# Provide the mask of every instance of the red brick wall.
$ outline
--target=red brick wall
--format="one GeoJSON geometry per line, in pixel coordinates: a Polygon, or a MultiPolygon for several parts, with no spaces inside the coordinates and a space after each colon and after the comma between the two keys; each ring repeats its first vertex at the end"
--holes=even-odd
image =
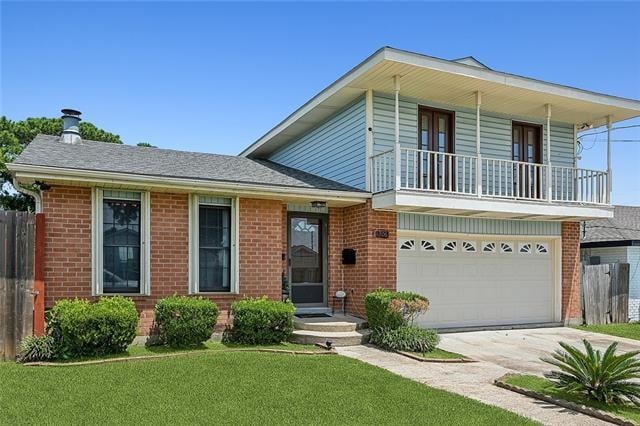
{"type": "Polygon", "coordinates": [[[342,265],[342,251],[344,247],[344,208],[329,208],[328,229],[328,306],[336,311],[340,311],[342,307],[340,300],[336,299],[334,294],[338,291],[345,289],[343,278],[344,265],[342,265]]]}
{"type": "Polygon", "coordinates": [[[579,222],[563,222],[561,227],[562,245],[562,318],[564,322],[573,324],[581,322],[580,281],[580,229],[579,222]]]}
{"type": "MultiPolygon", "coordinates": [[[[45,245],[46,263],[45,277],[46,295],[46,307],[51,308],[57,299],[78,297],[91,298],[91,190],[87,188],[71,187],[54,187],[43,194],[43,205],[46,221],[46,241],[45,245]]],[[[217,295],[208,297],[216,302],[221,310],[219,323],[224,324],[228,319],[228,309],[232,301],[246,296],[253,297],[266,295],[279,300],[281,293],[282,205],[280,201],[241,199],[239,205],[239,275],[240,295],[217,295]]],[[[187,194],[151,193],[151,296],[132,296],[140,313],[140,334],[147,334],[153,321],[153,309],[158,299],[174,294],[188,294],[188,198],[187,194]]]]}

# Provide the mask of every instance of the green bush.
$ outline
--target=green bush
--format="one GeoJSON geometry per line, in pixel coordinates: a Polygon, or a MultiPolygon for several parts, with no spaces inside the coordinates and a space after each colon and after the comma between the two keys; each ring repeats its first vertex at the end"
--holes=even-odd
{"type": "Polygon", "coordinates": [[[390,328],[377,328],[373,330],[370,339],[371,342],[380,347],[387,350],[417,352],[424,353],[429,352],[435,349],[440,341],[436,331],[431,329],[425,329],[414,326],[402,326],[394,329],[390,328]]]}
{"type": "Polygon", "coordinates": [[[53,359],[55,356],[55,343],[53,338],[49,335],[35,336],[31,335],[22,340],[17,357],[18,362],[26,362],[47,361],[53,359]]]}
{"type": "Polygon", "coordinates": [[[296,309],[291,302],[284,302],[276,301],[263,297],[238,301],[232,304],[233,322],[233,328],[226,334],[226,339],[236,343],[247,344],[276,344],[286,341],[291,337],[293,330],[293,316],[296,309]]]}
{"type": "Polygon", "coordinates": [[[368,323],[370,328],[385,328],[394,329],[409,324],[418,313],[426,312],[428,305],[428,299],[416,293],[410,292],[397,292],[386,289],[378,289],[365,295],[365,309],[368,323]]]}
{"type": "Polygon", "coordinates": [[[138,317],[134,302],[130,299],[119,296],[102,297],[95,303],[80,299],[70,300],[59,300],[49,312],[48,331],[54,340],[56,349],[56,356],[62,358],[71,358],[101,355],[123,352],[132,343],[137,331],[138,317]]]}
{"type": "Polygon", "coordinates": [[[212,336],[219,312],[217,305],[209,300],[201,297],[174,296],[159,300],[155,307],[155,324],[159,333],[159,339],[161,343],[173,347],[184,347],[200,345],[212,336]]]}
{"type": "Polygon", "coordinates": [[[614,403],[623,404],[629,401],[640,407],[640,385],[637,381],[640,377],[640,361],[636,357],[640,351],[634,351],[616,355],[617,342],[612,343],[603,353],[599,350],[595,350],[587,340],[583,340],[586,352],[581,351],[575,347],[563,342],[559,343],[563,350],[557,350],[553,353],[551,358],[542,358],[542,360],[560,369],[544,375],[553,381],[556,387],[561,390],[582,395],[589,399],[608,404],[614,403]]]}

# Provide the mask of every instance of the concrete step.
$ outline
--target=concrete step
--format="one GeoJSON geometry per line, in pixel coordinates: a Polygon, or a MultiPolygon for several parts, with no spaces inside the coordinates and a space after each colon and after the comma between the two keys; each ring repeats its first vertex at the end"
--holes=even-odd
{"type": "Polygon", "coordinates": [[[344,331],[336,332],[303,330],[294,330],[291,341],[295,343],[306,344],[324,344],[328,341],[332,341],[332,346],[354,346],[363,344],[367,342],[369,337],[369,330],[351,331],[344,331]]]}
{"type": "Polygon", "coordinates": [[[347,332],[356,331],[357,327],[357,324],[353,322],[340,321],[322,322],[316,322],[294,321],[294,329],[298,330],[302,330],[322,332],[347,332]]]}

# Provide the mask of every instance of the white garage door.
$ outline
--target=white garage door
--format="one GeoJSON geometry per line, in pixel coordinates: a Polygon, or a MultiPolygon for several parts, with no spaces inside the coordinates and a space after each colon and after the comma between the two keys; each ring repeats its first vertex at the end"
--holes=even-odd
{"type": "Polygon", "coordinates": [[[420,325],[439,328],[500,325],[552,322],[554,318],[553,256],[551,242],[533,239],[493,239],[489,237],[451,238],[431,237],[423,235],[409,235],[398,238],[398,291],[414,291],[427,297],[430,301],[429,311],[417,321],[420,325]]]}

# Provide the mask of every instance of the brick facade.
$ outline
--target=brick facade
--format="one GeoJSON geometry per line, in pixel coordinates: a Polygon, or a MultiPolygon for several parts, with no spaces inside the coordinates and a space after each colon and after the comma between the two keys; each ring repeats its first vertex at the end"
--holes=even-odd
{"type": "MultiPolygon", "coordinates": [[[[46,264],[45,274],[46,296],[45,305],[50,309],[57,299],[78,297],[91,299],[91,190],[87,188],[56,186],[43,193],[43,206],[47,227],[45,246],[46,264]]],[[[238,298],[264,296],[279,298],[281,294],[282,202],[269,200],[239,199],[239,272],[240,294],[207,296],[216,302],[221,310],[219,324],[227,323],[229,304],[238,298]]],[[[187,194],[151,193],[151,296],[132,296],[140,314],[140,334],[147,334],[153,322],[153,309],[158,299],[175,294],[188,294],[188,198],[187,194]]]]}
{"type": "Polygon", "coordinates": [[[581,311],[580,292],[580,226],[579,222],[563,222],[561,227],[562,245],[562,319],[565,323],[570,324],[580,323],[582,315],[581,311]]]}

